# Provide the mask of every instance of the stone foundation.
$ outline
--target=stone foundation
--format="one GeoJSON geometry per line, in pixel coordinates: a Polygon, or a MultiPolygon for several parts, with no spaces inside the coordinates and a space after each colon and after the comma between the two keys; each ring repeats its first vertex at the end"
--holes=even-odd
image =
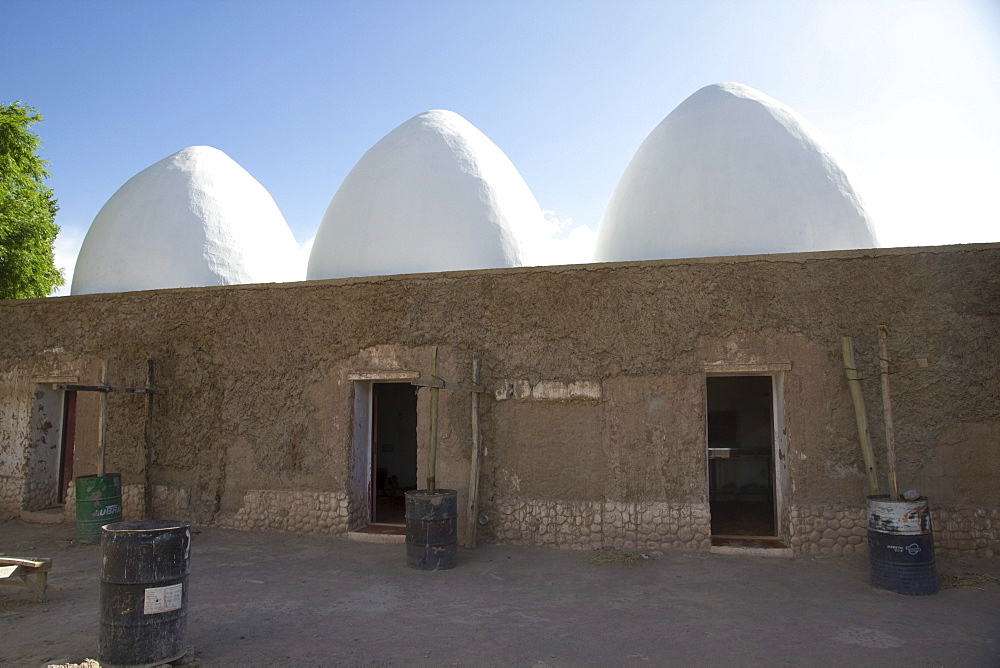
{"type": "MultiPolygon", "coordinates": [[[[707,550],[711,547],[709,506],[703,504],[635,503],[608,501],[558,501],[511,499],[482,508],[491,520],[480,532],[484,539],[503,544],[552,546],[570,549],[664,549],[707,550]]],[[[346,494],[281,490],[250,490],[245,494],[242,507],[235,513],[218,515],[210,525],[226,528],[330,535],[341,534],[367,521],[364,507],[350,502],[346,494]]],[[[867,520],[864,506],[828,505],[800,505],[789,508],[789,542],[796,554],[867,554],[867,520]]],[[[1000,507],[981,509],[932,509],[931,513],[936,551],[949,551],[961,557],[1000,557],[1000,507]]],[[[191,490],[187,487],[153,486],[153,506],[157,518],[183,518],[191,516],[191,490]]],[[[138,520],[144,517],[144,486],[140,484],[123,485],[123,520],[138,520]]],[[[23,486],[20,480],[0,477],[0,515],[18,513],[23,486]]],[[[75,483],[70,483],[64,511],[67,522],[76,522],[75,483]]]]}
{"type": "Polygon", "coordinates": [[[220,517],[213,524],[220,527],[247,530],[261,530],[330,535],[344,533],[348,530],[348,500],[345,494],[276,490],[248,490],[244,497],[243,506],[234,514],[220,517]]]}
{"type": "Polygon", "coordinates": [[[23,479],[14,477],[4,476],[0,478],[0,517],[11,516],[17,514],[22,508],[23,479]]]}
{"type": "Polygon", "coordinates": [[[161,518],[181,519],[189,517],[191,512],[191,490],[187,487],[176,487],[164,485],[154,485],[152,495],[154,516],[161,518]]]}
{"type": "MultiPolygon", "coordinates": [[[[808,506],[793,506],[790,511],[790,534],[792,548],[799,554],[822,554],[867,553],[867,520],[865,507],[812,505],[808,506]]],[[[1000,556],[1000,508],[978,509],[951,509],[935,510],[932,504],[931,519],[935,550],[940,551],[952,551],[958,556],[981,557],[1000,556]]]]}
{"type": "Polygon", "coordinates": [[[792,548],[798,554],[842,554],[867,553],[867,526],[866,511],[864,507],[805,505],[807,506],[792,506],[789,513],[789,537],[792,548]]]}
{"type": "Polygon", "coordinates": [[[490,518],[486,531],[488,537],[498,543],[555,546],[573,549],[672,549],[707,550],[710,546],[710,513],[707,505],[686,505],[662,503],[646,503],[525,500],[519,499],[497,503],[486,511],[490,518]]]}
{"type": "Polygon", "coordinates": [[[958,556],[991,557],[1000,557],[1000,508],[980,509],[960,509],[936,510],[932,508],[931,513],[936,549],[954,550],[958,556]]]}

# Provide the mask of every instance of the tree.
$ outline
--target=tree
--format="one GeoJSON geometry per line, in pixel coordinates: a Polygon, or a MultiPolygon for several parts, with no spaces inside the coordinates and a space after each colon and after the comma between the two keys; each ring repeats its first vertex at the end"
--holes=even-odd
{"type": "Polygon", "coordinates": [[[45,297],[56,287],[63,285],[64,279],[54,263],[53,244],[59,229],[53,219],[58,208],[52,192],[42,181],[49,176],[45,168],[47,163],[35,154],[42,141],[29,128],[43,119],[34,108],[15,102],[9,105],[0,105],[0,299],[45,297]]]}

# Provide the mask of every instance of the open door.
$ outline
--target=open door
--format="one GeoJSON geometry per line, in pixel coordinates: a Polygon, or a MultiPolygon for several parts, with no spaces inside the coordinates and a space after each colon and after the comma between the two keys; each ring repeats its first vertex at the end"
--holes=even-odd
{"type": "Polygon", "coordinates": [[[713,545],[726,544],[726,539],[775,539],[778,535],[776,508],[774,383],[771,375],[707,377],[707,416],[708,480],[713,545]]]}
{"type": "Polygon", "coordinates": [[[68,492],[68,487],[73,478],[76,409],[77,391],[65,391],[64,396],[61,437],[60,460],[60,473],[58,489],[58,504],[65,504],[68,492]]]}
{"type": "Polygon", "coordinates": [[[369,489],[372,524],[405,525],[405,491],[417,489],[417,388],[409,383],[376,383],[372,384],[371,473],[369,489]]]}

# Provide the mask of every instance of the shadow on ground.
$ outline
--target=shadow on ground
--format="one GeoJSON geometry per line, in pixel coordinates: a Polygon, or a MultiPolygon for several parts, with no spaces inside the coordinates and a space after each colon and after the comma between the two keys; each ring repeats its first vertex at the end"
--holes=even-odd
{"type": "MultiPolygon", "coordinates": [[[[656,553],[645,559],[590,563],[587,552],[491,545],[459,552],[459,566],[455,570],[426,573],[405,568],[405,546],[356,543],[345,539],[203,528],[192,537],[188,643],[195,648],[194,660],[204,666],[261,665],[666,665],[1000,665],[1000,561],[939,558],[938,570],[953,586],[931,597],[908,597],[873,588],[867,583],[867,558],[855,556],[768,559],[685,552],[656,553]]],[[[24,588],[0,587],[0,664],[27,666],[81,661],[97,656],[100,547],[75,544],[72,525],[31,525],[12,520],[0,524],[0,555],[53,557],[49,601],[37,604],[24,588]]]]}

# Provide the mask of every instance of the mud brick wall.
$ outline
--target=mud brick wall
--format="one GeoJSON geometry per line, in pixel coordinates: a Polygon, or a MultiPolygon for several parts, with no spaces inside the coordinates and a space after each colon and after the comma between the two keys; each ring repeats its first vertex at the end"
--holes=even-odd
{"type": "MultiPolygon", "coordinates": [[[[102,361],[109,361],[112,385],[143,386],[148,358],[156,360],[156,384],[167,391],[155,398],[150,450],[145,450],[145,402],[134,394],[109,396],[107,466],[122,475],[127,490],[151,484],[158,516],[250,529],[339,533],[367,523],[366,474],[355,437],[358,379],[409,373],[429,377],[432,349],[439,346],[443,378],[468,382],[474,353],[482,359],[482,447],[478,513],[490,516],[480,535],[490,540],[564,546],[708,548],[705,376],[719,369],[781,375],[783,416],[778,440],[779,534],[802,553],[863,550],[861,507],[868,489],[840,353],[840,336],[852,336],[864,376],[875,372],[877,356],[876,325],[887,324],[892,360],[929,359],[928,369],[892,376],[899,480],[930,498],[941,549],[979,554],[1000,553],[995,512],[1000,506],[1000,373],[1000,244],[975,245],[545,267],[140,292],[0,302],[0,514],[21,511],[32,477],[26,426],[36,384],[57,374],[97,383],[102,361]]],[[[465,532],[471,458],[470,394],[442,391],[438,485],[459,490],[460,531],[465,532]]],[[[97,403],[81,396],[76,430],[75,475],[93,474],[96,468],[97,403]]],[[[885,470],[881,401],[877,379],[862,382],[879,468],[885,470]]],[[[427,454],[427,388],[418,391],[418,469],[421,479],[427,454]]]]}

